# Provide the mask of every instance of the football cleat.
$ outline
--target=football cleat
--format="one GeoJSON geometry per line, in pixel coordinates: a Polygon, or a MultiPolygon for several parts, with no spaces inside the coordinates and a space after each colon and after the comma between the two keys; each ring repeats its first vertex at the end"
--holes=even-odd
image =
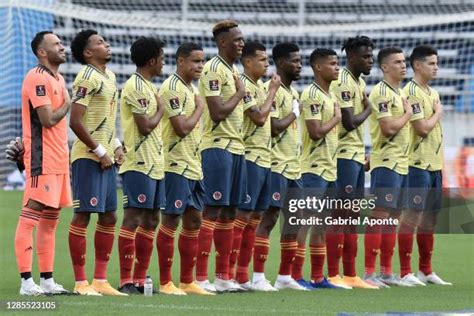
{"type": "Polygon", "coordinates": [[[137,288],[134,284],[130,283],[127,283],[122,286],[118,288],[118,291],[122,293],[128,294],[129,295],[142,294],[137,288]]]}
{"type": "Polygon", "coordinates": [[[365,282],[373,286],[375,286],[379,288],[389,288],[390,286],[386,284],[379,280],[375,273],[373,273],[369,275],[365,274],[363,278],[364,282],[365,282]]]}
{"type": "Polygon", "coordinates": [[[175,295],[186,295],[186,294],[183,290],[178,288],[174,285],[172,281],[169,281],[168,283],[161,285],[160,286],[159,292],[160,294],[175,295]]]}
{"type": "Polygon", "coordinates": [[[401,281],[406,283],[411,284],[414,286],[426,286],[426,284],[421,281],[412,273],[409,273],[407,274],[401,278],[401,281]]]}
{"type": "Polygon", "coordinates": [[[36,296],[45,295],[45,294],[44,290],[33,281],[33,278],[29,278],[26,280],[22,279],[19,294],[23,296],[36,296]]]}
{"type": "Polygon", "coordinates": [[[194,282],[192,282],[188,284],[184,283],[180,283],[178,288],[187,294],[204,295],[215,295],[215,293],[209,292],[205,290],[198,285],[194,282]]]}
{"type": "Polygon", "coordinates": [[[215,287],[211,282],[210,284],[209,280],[204,280],[206,281],[195,281],[195,283],[203,289],[208,292],[215,293],[217,292],[215,287]]]}
{"type": "Polygon", "coordinates": [[[41,289],[46,293],[44,294],[55,295],[64,295],[69,294],[69,291],[68,291],[61,285],[55,282],[53,278],[46,279],[42,278],[40,278],[40,285],[41,289]]]}
{"type": "MultiPolygon", "coordinates": [[[[368,283],[363,280],[358,276],[351,277],[347,276],[344,276],[343,279],[344,284],[352,288],[369,289],[379,289],[379,287],[377,286],[372,285],[368,283]]],[[[340,286],[339,284],[335,284],[335,285],[340,286]]]]}
{"type": "Polygon", "coordinates": [[[274,288],[278,290],[289,289],[296,290],[307,291],[309,290],[305,287],[300,285],[297,281],[292,278],[291,278],[288,280],[283,281],[278,279],[275,281],[274,288]]]}
{"type": "Polygon", "coordinates": [[[268,280],[264,279],[252,283],[252,288],[254,291],[271,292],[278,291],[278,289],[277,289],[270,284],[272,283],[268,280]]]}
{"type": "Polygon", "coordinates": [[[91,285],[94,290],[99,293],[104,295],[113,296],[128,296],[128,294],[120,292],[112,287],[109,282],[105,280],[101,281],[94,279],[91,285]]]}
{"type": "Polygon", "coordinates": [[[430,273],[432,274],[426,275],[421,271],[420,270],[417,274],[418,279],[422,282],[426,283],[430,283],[440,285],[453,285],[452,283],[444,281],[438,276],[437,276],[435,272],[430,273]]]}

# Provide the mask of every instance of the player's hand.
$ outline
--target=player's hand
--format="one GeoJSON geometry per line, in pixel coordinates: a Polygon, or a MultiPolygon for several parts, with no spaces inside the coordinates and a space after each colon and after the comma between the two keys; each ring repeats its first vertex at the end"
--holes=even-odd
{"type": "Polygon", "coordinates": [[[102,170],[109,169],[113,166],[114,161],[113,163],[112,159],[107,155],[109,154],[105,154],[105,155],[100,158],[99,158],[101,166],[102,170]]]}
{"type": "Polygon", "coordinates": [[[411,106],[406,98],[402,98],[403,106],[405,113],[406,113],[410,116],[414,115],[413,114],[413,110],[411,106]]]}
{"type": "Polygon", "coordinates": [[[435,113],[440,113],[441,116],[444,112],[443,107],[439,99],[435,101],[433,105],[433,109],[435,113]]]}
{"type": "Polygon", "coordinates": [[[334,117],[338,120],[336,121],[340,122],[342,118],[341,108],[340,110],[340,106],[336,101],[334,104],[334,117]]]}
{"type": "Polygon", "coordinates": [[[6,156],[6,160],[7,159],[14,162],[18,162],[23,163],[24,148],[22,140],[19,136],[15,140],[11,140],[9,144],[8,143],[5,152],[6,156]]]}
{"type": "Polygon", "coordinates": [[[273,74],[271,77],[269,85],[269,91],[277,91],[281,84],[281,79],[279,75],[277,74],[273,74]]]}
{"type": "Polygon", "coordinates": [[[123,163],[125,159],[125,154],[122,146],[115,148],[114,156],[116,165],[121,166],[123,163]]]}
{"type": "Polygon", "coordinates": [[[233,74],[234,82],[235,82],[235,86],[237,91],[236,92],[240,98],[242,98],[246,95],[245,86],[241,79],[235,74],[233,74]]]}
{"type": "Polygon", "coordinates": [[[364,170],[368,172],[369,170],[370,172],[370,155],[368,154],[366,154],[365,157],[364,170]]]}

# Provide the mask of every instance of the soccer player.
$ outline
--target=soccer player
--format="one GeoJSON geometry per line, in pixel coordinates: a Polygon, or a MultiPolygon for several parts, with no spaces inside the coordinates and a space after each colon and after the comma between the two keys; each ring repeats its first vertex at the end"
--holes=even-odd
{"type": "MultiPolygon", "coordinates": [[[[383,74],[383,80],[376,85],[370,93],[369,100],[372,106],[372,112],[369,118],[372,147],[372,152],[370,157],[371,175],[371,190],[376,196],[376,207],[370,213],[370,218],[377,219],[399,218],[400,210],[406,207],[406,194],[408,166],[408,154],[410,138],[408,122],[413,114],[412,109],[401,90],[400,85],[406,74],[405,58],[402,49],[395,47],[388,47],[380,50],[378,54],[378,62],[383,74]]],[[[367,283],[379,287],[386,287],[390,285],[397,285],[410,286],[392,273],[392,260],[396,239],[396,225],[367,225],[365,239],[365,274],[364,279],[367,283]],[[381,274],[379,278],[375,277],[375,264],[378,252],[381,254],[380,258],[381,274]]]]}
{"type": "Polygon", "coordinates": [[[117,198],[116,191],[116,170],[114,164],[114,159],[119,166],[123,161],[123,153],[121,145],[115,138],[115,128],[118,92],[116,84],[115,74],[106,67],[111,58],[110,45],[94,30],[83,30],[74,37],[71,43],[71,49],[74,59],[84,65],[74,80],[70,125],[77,138],[73,143],[71,157],[72,164],[73,200],[74,215],[69,230],[69,245],[76,282],[74,292],[81,295],[128,295],[113,288],[106,279],[106,271],[114,240],[114,234],[116,219],[117,198]],[[95,250],[95,268],[93,283],[89,285],[85,270],[86,248],[86,231],[92,213],[98,213],[98,219],[94,238],[95,250]]]}
{"type": "MultiPolygon", "coordinates": [[[[330,49],[315,49],[310,56],[310,64],[314,74],[314,81],[304,89],[301,97],[302,109],[302,120],[305,124],[302,128],[302,135],[303,149],[301,159],[302,179],[304,187],[318,190],[316,194],[324,199],[328,194],[330,189],[334,188],[337,175],[337,151],[338,137],[337,126],[341,119],[341,113],[339,105],[330,93],[330,86],[332,81],[337,80],[339,73],[339,64],[336,52],[330,49]]],[[[311,278],[311,282],[306,282],[301,275],[295,276],[299,284],[309,289],[330,288],[338,288],[327,280],[322,273],[326,254],[325,235],[325,226],[313,226],[310,232],[311,278]]],[[[298,245],[298,249],[305,249],[304,243],[308,226],[300,228],[298,240],[304,245],[298,245]]]]}
{"type": "Polygon", "coordinates": [[[434,246],[434,237],[433,233],[436,223],[437,214],[441,207],[442,184],[443,146],[443,136],[440,122],[443,111],[438,92],[429,86],[429,82],[437,77],[438,65],[438,51],[429,45],[421,45],[414,48],[410,57],[410,64],[414,71],[414,77],[403,89],[412,108],[413,114],[411,120],[411,143],[409,157],[408,185],[410,189],[409,196],[409,209],[403,212],[398,238],[401,275],[403,279],[412,280],[414,284],[419,285],[429,283],[444,285],[453,285],[444,281],[432,271],[431,258],[434,246]],[[415,227],[417,231],[417,239],[419,254],[419,271],[416,278],[411,269],[411,257],[415,227]]]}
{"type": "MultiPolygon", "coordinates": [[[[72,206],[69,170],[69,150],[67,140],[67,124],[65,117],[70,108],[70,99],[64,79],[58,70],[60,65],[66,62],[66,55],[64,46],[58,36],[49,31],[43,31],[36,34],[31,43],[32,50],[38,60],[38,65],[29,71],[25,77],[22,88],[22,117],[24,152],[23,158],[26,175],[25,190],[23,196],[22,207],[15,235],[15,253],[21,280],[20,295],[34,296],[44,294],[62,294],[69,293],[61,285],[56,283],[53,278],[53,273],[55,249],[55,232],[58,224],[61,207],[72,206]],[[40,274],[40,287],[35,283],[32,277],[33,245],[33,232],[36,227],[36,249],[40,274]]],[[[19,139],[18,145],[22,144],[19,139]]]]}
{"type": "Polygon", "coordinates": [[[153,37],[141,37],[131,44],[130,50],[132,62],[136,65],[136,71],[126,82],[121,95],[121,121],[124,133],[124,140],[126,152],[125,160],[120,169],[123,179],[123,193],[124,216],[118,239],[120,264],[120,292],[130,294],[137,294],[143,291],[143,287],[153,248],[155,232],[159,219],[159,211],[165,204],[163,143],[159,124],[163,114],[163,106],[159,105],[158,90],[152,82],[153,78],[161,74],[164,62],[163,41],[153,37]],[[134,270],[132,279],[132,267],[134,270]]]}
{"type": "Polygon", "coordinates": [[[265,75],[269,64],[265,46],[258,42],[246,42],[242,54],[241,60],[244,67],[244,72],[240,78],[244,82],[247,93],[244,99],[244,126],[243,130],[245,145],[245,154],[247,170],[247,177],[255,179],[247,182],[247,199],[239,208],[234,225],[234,236],[232,252],[230,259],[230,267],[233,272],[237,261],[236,281],[243,287],[248,289],[252,288],[249,279],[248,268],[252,255],[255,238],[256,228],[261,219],[262,213],[269,208],[270,198],[271,172],[270,168],[271,158],[271,129],[269,115],[273,101],[281,83],[278,75],[273,74],[268,87],[268,95],[265,91],[261,77],[265,75]]]}
{"type": "MultiPolygon", "coordinates": [[[[263,214],[262,219],[257,228],[254,251],[254,258],[253,289],[264,291],[273,291],[286,288],[300,290],[307,290],[291,278],[291,270],[297,247],[296,234],[282,233],[280,242],[281,250],[281,259],[279,273],[274,288],[266,278],[264,273],[265,263],[268,256],[270,243],[269,236],[277,221],[284,204],[281,198],[288,188],[301,189],[302,185],[300,177],[299,143],[297,125],[297,119],[301,113],[298,101],[299,96],[297,91],[291,86],[292,82],[299,79],[302,67],[302,60],[299,47],[293,43],[279,43],[273,47],[272,53],[277,72],[281,79],[281,84],[275,95],[270,114],[271,120],[272,149],[271,162],[271,199],[269,209],[263,214]]],[[[269,91],[271,81],[267,81],[264,87],[269,91]]],[[[285,233],[287,228],[285,224],[285,233]]]]}
{"type": "Polygon", "coordinates": [[[244,143],[241,132],[243,124],[243,99],[245,95],[245,87],[239,78],[238,68],[233,64],[240,58],[244,44],[243,34],[235,21],[225,20],[217,23],[213,29],[213,36],[218,48],[218,54],[204,65],[203,72],[199,82],[199,91],[207,105],[204,115],[204,132],[201,143],[202,165],[205,189],[203,219],[198,238],[198,251],[196,271],[196,278],[200,286],[207,290],[228,291],[235,291],[243,289],[229,279],[229,259],[232,247],[234,221],[236,214],[236,208],[246,200],[246,175],[244,151],[244,143]],[[213,286],[209,283],[207,275],[207,265],[213,237],[216,251],[216,278],[213,286]]]}
{"type": "MultiPolygon", "coordinates": [[[[331,91],[341,108],[342,118],[338,128],[337,176],[336,187],[339,193],[343,193],[345,197],[360,199],[364,198],[365,168],[364,122],[371,113],[371,107],[365,92],[366,82],[361,78],[361,74],[369,75],[374,62],[373,53],[374,44],[371,39],[365,36],[356,36],[345,41],[342,47],[342,51],[346,50],[347,66],[341,70],[338,80],[331,83],[331,91]]],[[[357,235],[355,226],[344,226],[340,227],[329,227],[327,232],[326,239],[328,271],[328,279],[332,284],[349,287],[375,289],[375,287],[363,281],[356,273],[357,235]],[[344,275],[342,279],[339,274],[339,261],[342,256],[344,275]]],[[[337,210],[336,216],[345,218],[358,216],[358,213],[348,210],[337,210]]]]}
{"type": "Polygon", "coordinates": [[[186,294],[213,295],[203,289],[194,282],[193,272],[197,253],[198,237],[203,207],[204,188],[202,182],[203,177],[199,149],[199,145],[201,138],[199,123],[204,108],[204,104],[192,82],[200,77],[203,69],[204,61],[204,52],[200,45],[193,43],[184,43],[178,47],[176,54],[176,72],[166,79],[162,85],[159,94],[165,105],[165,115],[163,123],[163,135],[165,154],[165,170],[166,206],[162,211],[162,222],[159,229],[157,240],[160,274],[160,293],[181,295],[186,294]],[[181,269],[179,289],[173,284],[171,274],[174,249],[174,236],[180,220],[182,216],[182,226],[178,242],[181,269]]]}

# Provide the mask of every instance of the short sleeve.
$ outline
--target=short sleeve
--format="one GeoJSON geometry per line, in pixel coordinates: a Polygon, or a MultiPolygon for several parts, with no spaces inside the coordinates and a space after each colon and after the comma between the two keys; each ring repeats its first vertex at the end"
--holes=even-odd
{"type": "Polygon", "coordinates": [[[244,112],[250,108],[251,108],[258,105],[257,104],[256,100],[252,95],[251,91],[248,90],[248,87],[246,87],[247,91],[246,90],[246,94],[242,100],[243,102],[243,108],[244,112]]]}
{"type": "Polygon", "coordinates": [[[77,103],[83,105],[87,107],[89,104],[91,99],[94,95],[96,91],[100,90],[99,83],[92,78],[86,79],[83,78],[74,83],[73,87],[72,102],[77,103]]]}
{"type": "Polygon", "coordinates": [[[410,121],[416,121],[425,118],[424,111],[422,100],[416,96],[412,95],[414,96],[409,96],[408,95],[407,100],[412,108],[413,114],[411,118],[410,117],[410,121]]]}
{"type": "Polygon", "coordinates": [[[335,83],[332,85],[333,91],[333,95],[336,99],[341,108],[347,108],[354,107],[354,95],[355,94],[351,93],[351,89],[350,86],[346,83],[341,83],[335,83]]]}
{"type": "Polygon", "coordinates": [[[204,96],[202,97],[219,96],[220,96],[222,91],[222,86],[225,80],[223,80],[222,76],[216,71],[217,72],[211,71],[210,71],[206,73],[208,74],[203,74],[201,77],[202,84],[204,96]]]}
{"type": "Polygon", "coordinates": [[[130,108],[132,113],[139,114],[143,115],[148,113],[148,108],[150,103],[149,96],[148,96],[142,91],[136,90],[134,90],[123,97],[126,103],[130,108]]]}
{"type": "Polygon", "coordinates": [[[371,98],[372,109],[376,116],[377,120],[378,120],[385,117],[390,117],[392,116],[391,109],[391,99],[388,97],[379,95],[372,99],[371,98]]]}
{"type": "Polygon", "coordinates": [[[305,121],[308,120],[322,120],[322,113],[321,113],[323,109],[321,102],[316,98],[306,98],[301,100],[303,108],[303,117],[305,121]]]}
{"type": "Polygon", "coordinates": [[[45,105],[52,105],[51,96],[51,89],[50,84],[45,75],[41,74],[33,74],[26,77],[24,85],[25,85],[25,91],[31,103],[33,108],[36,108],[45,105]]]}
{"type": "Polygon", "coordinates": [[[178,115],[182,115],[184,114],[183,105],[183,101],[178,92],[173,90],[166,89],[166,90],[159,94],[161,98],[164,103],[165,111],[170,118],[178,115]]]}

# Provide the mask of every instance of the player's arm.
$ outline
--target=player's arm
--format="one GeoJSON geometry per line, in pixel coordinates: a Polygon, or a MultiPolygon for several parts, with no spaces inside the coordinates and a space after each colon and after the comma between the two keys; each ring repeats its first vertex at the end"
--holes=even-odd
{"type": "Polygon", "coordinates": [[[156,128],[160,121],[162,117],[164,112],[163,105],[159,96],[155,95],[156,100],[157,104],[157,110],[154,115],[150,117],[146,114],[141,114],[133,112],[134,120],[140,133],[144,136],[148,135],[156,128]]]}
{"type": "Polygon", "coordinates": [[[177,115],[170,117],[170,122],[175,132],[179,137],[183,138],[187,136],[196,126],[203,112],[204,106],[203,101],[200,96],[196,94],[195,97],[195,109],[191,116],[187,117],[184,115],[177,115]]]}
{"type": "Polygon", "coordinates": [[[306,125],[310,138],[315,141],[324,138],[341,120],[341,111],[339,105],[335,102],[334,109],[334,116],[330,120],[323,124],[321,119],[313,119],[305,120],[306,125]]]}
{"type": "Polygon", "coordinates": [[[273,74],[271,80],[269,84],[269,88],[266,99],[263,105],[253,106],[245,111],[245,113],[252,121],[256,126],[262,127],[265,123],[267,119],[271,109],[271,107],[277,91],[281,83],[280,78],[277,74],[273,74]]]}
{"type": "Polygon", "coordinates": [[[413,114],[412,108],[404,97],[403,100],[404,113],[402,116],[398,117],[389,116],[383,117],[379,119],[379,124],[382,134],[386,137],[390,137],[398,133],[405,125],[409,121],[413,114]]]}
{"type": "Polygon", "coordinates": [[[359,127],[367,118],[371,113],[371,107],[370,102],[364,92],[363,105],[363,111],[355,116],[354,113],[354,107],[347,107],[341,108],[342,118],[342,124],[345,129],[349,132],[359,127]]]}
{"type": "MultiPolygon", "coordinates": [[[[424,118],[419,119],[410,121],[415,132],[418,136],[425,137],[430,133],[439,121],[441,117],[443,110],[442,106],[439,100],[438,100],[434,103],[433,108],[434,112],[431,117],[426,119],[424,118]]],[[[413,111],[415,114],[415,107],[414,109],[413,107],[413,111]]]]}
{"type": "Polygon", "coordinates": [[[70,98],[69,93],[65,87],[64,92],[64,102],[62,106],[54,110],[52,108],[51,104],[46,104],[38,107],[37,110],[38,116],[42,126],[46,128],[51,128],[61,121],[65,117],[69,110],[71,106],[71,102],[70,98]]]}
{"type": "Polygon", "coordinates": [[[292,108],[292,112],[285,117],[281,119],[279,119],[276,117],[271,117],[271,136],[274,137],[278,135],[289,127],[300,115],[300,107],[299,102],[295,99],[294,98],[292,108]]]}
{"type": "Polygon", "coordinates": [[[224,103],[221,96],[206,96],[206,100],[208,105],[209,113],[211,118],[214,122],[218,122],[223,120],[232,113],[235,108],[244,97],[245,95],[245,89],[244,85],[238,76],[234,75],[234,79],[237,92],[229,99],[224,103]]]}

